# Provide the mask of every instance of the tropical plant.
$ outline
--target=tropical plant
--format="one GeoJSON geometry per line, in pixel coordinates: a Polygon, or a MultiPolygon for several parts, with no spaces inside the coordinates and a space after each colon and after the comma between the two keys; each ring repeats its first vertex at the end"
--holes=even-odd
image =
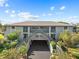
{"type": "Polygon", "coordinates": [[[18,50],[18,51],[21,55],[25,55],[27,53],[27,49],[26,45],[21,45],[18,50]]]}
{"type": "Polygon", "coordinates": [[[3,50],[0,54],[0,59],[20,59],[21,57],[21,56],[17,51],[17,49],[13,48],[11,49],[3,50]]]}
{"type": "Polygon", "coordinates": [[[19,37],[19,33],[17,32],[13,32],[9,34],[8,33],[7,38],[9,40],[13,40],[11,41],[18,39],[19,37]]]}
{"type": "Polygon", "coordinates": [[[61,46],[60,47],[64,45],[65,44],[61,41],[59,41],[58,40],[57,45],[61,46]]]}
{"type": "Polygon", "coordinates": [[[4,49],[3,45],[4,39],[4,37],[1,33],[0,36],[0,52],[4,49]]]}
{"type": "Polygon", "coordinates": [[[60,33],[59,38],[59,40],[64,42],[64,45],[68,46],[71,45],[71,33],[69,31],[65,30],[64,32],[60,33]]]}
{"type": "Polygon", "coordinates": [[[55,41],[51,41],[50,43],[55,50],[56,47],[56,42],[55,41]]]}
{"type": "Polygon", "coordinates": [[[72,47],[73,45],[75,47],[78,43],[79,45],[79,33],[73,33],[72,37],[71,38],[72,47]]]}
{"type": "Polygon", "coordinates": [[[17,45],[19,41],[19,37],[20,33],[19,31],[14,31],[16,32],[13,32],[7,35],[7,39],[4,43],[4,46],[7,48],[13,48],[17,45]]]}
{"type": "Polygon", "coordinates": [[[4,37],[1,33],[0,35],[0,40],[3,40],[4,38],[4,37]]]}
{"type": "Polygon", "coordinates": [[[14,41],[10,42],[10,47],[15,47],[18,43],[18,41],[14,41]]]}

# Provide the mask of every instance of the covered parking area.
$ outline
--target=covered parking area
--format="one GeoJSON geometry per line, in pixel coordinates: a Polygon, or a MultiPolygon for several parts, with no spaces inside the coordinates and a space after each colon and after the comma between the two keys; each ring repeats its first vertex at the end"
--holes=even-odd
{"type": "Polygon", "coordinates": [[[31,37],[31,43],[30,48],[28,52],[28,59],[49,59],[50,57],[50,51],[48,38],[44,35],[40,33],[41,34],[37,34],[31,37]]]}

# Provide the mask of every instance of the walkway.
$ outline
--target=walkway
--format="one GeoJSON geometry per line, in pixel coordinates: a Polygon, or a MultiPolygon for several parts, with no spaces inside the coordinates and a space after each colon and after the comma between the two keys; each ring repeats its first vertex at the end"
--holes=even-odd
{"type": "Polygon", "coordinates": [[[32,45],[28,53],[28,59],[49,59],[50,57],[50,53],[49,49],[47,45],[47,42],[43,41],[34,41],[33,40],[32,45]]]}

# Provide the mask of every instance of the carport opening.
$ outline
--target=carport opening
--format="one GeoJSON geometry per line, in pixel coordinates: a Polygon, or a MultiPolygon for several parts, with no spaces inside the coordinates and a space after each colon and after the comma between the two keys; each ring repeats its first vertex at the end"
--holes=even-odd
{"type": "Polygon", "coordinates": [[[46,40],[32,40],[31,43],[30,49],[32,49],[34,51],[49,51],[48,41],[46,40]]]}

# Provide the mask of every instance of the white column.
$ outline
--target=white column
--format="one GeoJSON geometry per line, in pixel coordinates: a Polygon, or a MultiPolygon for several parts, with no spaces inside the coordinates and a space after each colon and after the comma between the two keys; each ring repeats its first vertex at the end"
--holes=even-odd
{"type": "Polygon", "coordinates": [[[51,38],[51,26],[49,26],[49,35],[51,38]]]}
{"type": "Polygon", "coordinates": [[[30,27],[28,27],[28,38],[30,35],[30,27]]]}

